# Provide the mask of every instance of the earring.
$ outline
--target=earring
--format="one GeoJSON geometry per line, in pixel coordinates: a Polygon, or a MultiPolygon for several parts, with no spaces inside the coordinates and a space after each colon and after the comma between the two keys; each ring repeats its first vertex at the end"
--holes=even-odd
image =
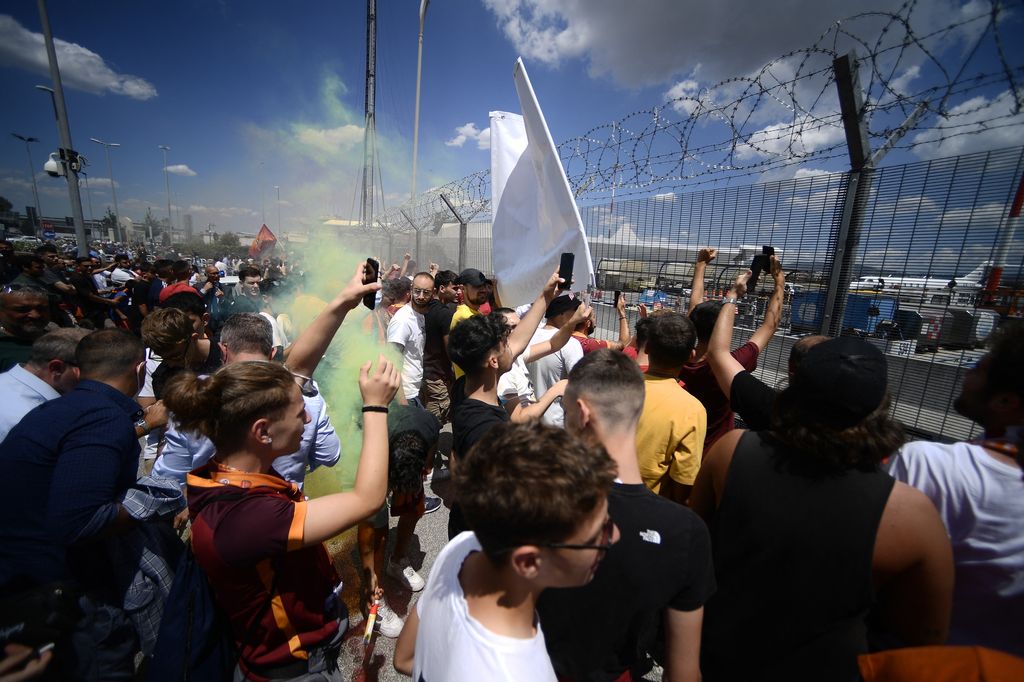
{"type": "Polygon", "coordinates": [[[268,437],[263,440],[263,442],[266,444],[272,444],[272,438],[268,437]]]}

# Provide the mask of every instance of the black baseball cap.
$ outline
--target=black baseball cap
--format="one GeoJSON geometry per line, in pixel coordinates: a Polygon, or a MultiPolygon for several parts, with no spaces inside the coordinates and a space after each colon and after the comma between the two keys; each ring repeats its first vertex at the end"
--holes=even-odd
{"type": "Polygon", "coordinates": [[[482,272],[476,269],[469,268],[462,271],[455,280],[455,284],[462,285],[467,285],[477,287],[485,286],[489,281],[482,272]]]}
{"type": "Polygon", "coordinates": [[[821,423],[837,428],[844,429],[856,425],[878,408],[887,394],[887,362],[881,350],[863,339],[855,337],[839,337],[818,344],[811,348],[795,370],[791,385],[803,407],[821,423]]]}
{"type": "Polygon", "coordinates": [[[560,315],[566,312],[574,311],[583,303],[580,299],[568,294],[556,296],[548,305],[545,315],[547,319],[560,315]]]}

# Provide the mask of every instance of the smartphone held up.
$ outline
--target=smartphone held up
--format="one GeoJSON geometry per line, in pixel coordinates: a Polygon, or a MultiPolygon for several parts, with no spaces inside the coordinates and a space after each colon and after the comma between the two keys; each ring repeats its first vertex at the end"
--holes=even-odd
{"type": "Polygon", "coordinates": [[[770,271],[771,267],[771,258],[775,253],[774,247],[766,245],[762,247],[762,253],[754,256],[750,269],[752,274],[747,283],[746,287],[748,292],[755,292],[759,277],[761,273],[770,271]]]}
{"type": "MultiPolygon", "coordinates": [[[[373,283],[378,281],[380,268],[378,261],[372,258],[367,258],[364,268],[363,284],[368,284],[373,283]]],[[[375,291],[366,294],[363,298],[363,305],[372,311],[375,307],[376,298],[377,292],[375,291]]]]}

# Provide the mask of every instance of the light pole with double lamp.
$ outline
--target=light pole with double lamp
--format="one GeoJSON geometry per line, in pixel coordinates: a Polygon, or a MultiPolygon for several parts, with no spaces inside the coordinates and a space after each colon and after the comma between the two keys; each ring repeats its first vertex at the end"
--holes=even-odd
{"type": "Polygon", "coordinates": [[[171,211],[171,198],[169,184],[169,176],[167,160],[167,152],[170,151],[170,147],[166,145],[158,145],[159,149],[163,150],[164,162],[164,169],[167,198],[168,226],[169,231],[173,234],[173,223],[171,211]]]}
{"type": "Polygon", "coordinates": [[[116,148],[122,146],[118,143],[109,143],[96,138],[89,138],[93,142],[102,145],[105,149],[106,159],[108,163],[108,173],[114,207],[115,223],[115,235],[120,235],[122,242],[128,242],[124,235],[121,231],[115,185],[112,170],[112,164],[110,154],[110,147],[116,148]]]}
{"type": "Polygon", "coordinates": [[[30,169],[35,207],[35,218],[33,222],[33,228],[35,236],[39,236],[40,218],[40,209],[37,185],[30,148],[30,144],[39,141],[38,138],[23,136],[17,133],[12,132],[11,135],[25,143],[30,169]]]}

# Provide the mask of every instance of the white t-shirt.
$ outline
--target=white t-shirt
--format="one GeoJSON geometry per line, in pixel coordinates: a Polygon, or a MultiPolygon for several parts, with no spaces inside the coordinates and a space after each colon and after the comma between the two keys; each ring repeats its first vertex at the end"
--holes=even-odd
{"type": "Polygon", "coordinates": [[[1024,473],[1021,469],[996,459],[978,445],[961,442],[948,445],[923,441],[906,444],[889,462],[890,475],[922,491],[935,504],[950,536],[956,570],[951,628],[949,645],[984,645],[1024,657],[1024,496],[1024,473]]]}
{"type": "Polygon", "coordinates": [[[402,379],[403,392],[406,399],[417,398],[419,394],[423,376],[423,353],[425,342],[425,320],[423,315],[415,311],[411,303],[403,306],[395,313],[388,324],[387,333],[387,342],[401,345],[404,349],[403,356],[402,379]]]}
{"type": "Polygon", "coordinates": [[[287,348],[289,344],[288,339],[282,330],[280,325],[274,316],[266,312],[260,312],[259,314],[270,322],[272,330],[272,345],[275,347],[287,348]]]}
{"type": "MultiPolygon", "coordinates": [[[[567,379],[569,373],[578,361],[583,358],[583,350],[578,340],[570,338],[562,349],[527,365],[530,376],[537,396],[542,396],[561,379],[567,379]]],[[[564,415],[560,398],[547,409],[542,418],[543,423],[560,427],[564,425],[564,415]]],[[[537,330],[530,342],[530,346],[549,340],[558,332],[557,328],[542,327],[537,330]]]]}
{"type": "Polygon", "coordinates": [[[497,394],[504,401],[518,401],[525,406],[538,401],[529,375],[524,357],[527,351],[516,358],[510,370],[499,377],[497,388],[497,394]]]}
{"type": "MultiPolygon", "coordinates": [[[[144,384],[138,395],[139,398],[155,398],[155,393],[153,385],[153,374],[163,361],[160,357],[147,348],[145,351],[146,369],[144,384]]],[[[142,458],[148,460],[157,458],[159,446],[165,431],[164,427],[159,427],[140,439],[144,441],[142,448],[142,458]]]]}
{"type": "Polygon", "coordinates": [[[473,532],[466,531],[454,538],[440,553],[432,569],[425,588],[416,606],[420,621],[416,639],[412,679],[427,682],[466,682],[512,680],[547,681],[554,682],[556,677],[547,652],[541,627],[538,621],[536,634],[527,640],[494,634],[469,614],[468,605],[458,578],[462,565],[469,554],[482,549],[473,532]]]}

